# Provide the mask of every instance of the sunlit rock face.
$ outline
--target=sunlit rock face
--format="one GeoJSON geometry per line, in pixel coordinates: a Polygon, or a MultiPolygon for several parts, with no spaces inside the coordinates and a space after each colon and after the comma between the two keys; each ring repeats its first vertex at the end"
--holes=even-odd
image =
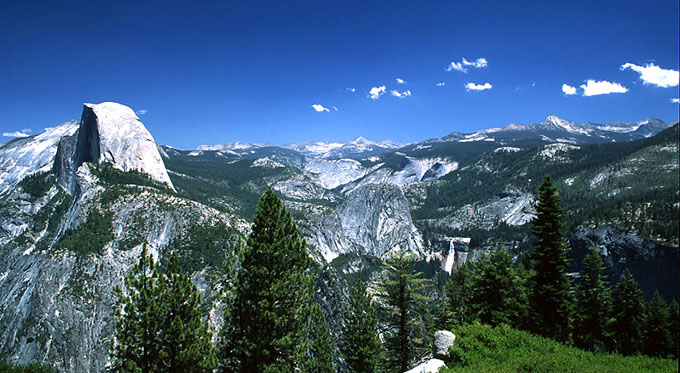
{"type": "Polygon", "coordinates": [[[98,104],[85,104],[84,106],[75,149],[75,168],[85,162],[98,163],[107,162],[124,171],[138,170],[147,174],[153,179],[167,185],[172,188],[172,184],[157,148],[154,139],[131,108],[117,103],[109,102],[98,104]]]}

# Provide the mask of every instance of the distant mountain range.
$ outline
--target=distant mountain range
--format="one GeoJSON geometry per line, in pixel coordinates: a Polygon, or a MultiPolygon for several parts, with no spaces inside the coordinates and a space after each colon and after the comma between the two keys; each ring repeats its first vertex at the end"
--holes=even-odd
{"type": "Polygon", "coordinates": [[[105,371],[110,361],[115,288],[136,262],[144,243],[162,267],[174,252],[201,291],[205,313],[214,329],[221,328],[219,278],[224,261],[236,257],[232,251],[249,231],[250,221],[260,196],[268,187],[277,191],[304,238],[317,275],[315,301],[322,306],[334,333],[340,336],[348,288],[354,279],[363,278],[370,282],[380,276],[380,260],[396,250],[409,250],[419,258],[418,268],[429,278],[442,279],[454,268],[491,251],[502,238],[518,260],[530,249],[530,220],[536,215],[533,206],[538,185],[545,174],[550,174],[563,199],[574,273],[578,277],[580,261],[593,243],[600,249],[610,279],[616,280],[624,269],[631,269],[648,298],[657,287],[666,299],[678,298],[678,126],[651,118],[635,123],[578,124],[552,116],[537,124],[508,126],[466,134],[458,133],[410,144],[370,141],[360,137],[348,143],[309,142],[285,145],[233,143],[184,150],[158,145],[131,108],[116,103],[84,104],[81,120],[67,122],[34,136],[14,140],[0,147],[0,359],[15,362],[49,362],[59,371],[105,371]]]}

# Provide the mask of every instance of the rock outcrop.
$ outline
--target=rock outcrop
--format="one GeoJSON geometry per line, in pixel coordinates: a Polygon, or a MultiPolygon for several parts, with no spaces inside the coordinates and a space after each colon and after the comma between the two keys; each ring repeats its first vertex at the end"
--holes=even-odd
{"type": "Polygon", "coordinates": [[[117,103],[109,102],[98,104],[84,104],[83,112],[76,142],[74,159],[76,168],[85,162],[97,163],[110,162],[115,167],[125,171],[136,170],[148,174],[151,178],[172,188],[173,187],[155,142],[151,135],[131,108],[117,103]]]}

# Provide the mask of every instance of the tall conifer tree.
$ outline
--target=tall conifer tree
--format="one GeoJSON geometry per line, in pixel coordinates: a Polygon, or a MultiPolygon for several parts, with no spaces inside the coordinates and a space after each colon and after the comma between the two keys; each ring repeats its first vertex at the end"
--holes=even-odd
{"type": "Polygon", "coordinates": [[[408,255],[401,250],[387,258],[384,268],[386,273],[380,288],[380,295],[387,306],[389,330],[385,331],[385,342],[388,355],[386,361],[386,368],[390,371],[406,371],[410,364],[427,352],[429,339],[425,325],[424,318],[428,317],[427,303],[432,299],[424,294],[425,290],[432,285],[429,280],[421,278],[422,274],[414,271],[414,259],[412,255],[408,255]]]}
{"type": "Polygon", "coordinates": [[[165,274],[160,274],[145,244],[139,262],[125,278],[126,290],[125,294],[119,286],[116,293],[122,306],[117,312],[117,326],[116,335],[117,343],[114,347],[114,366],[117,371],[128,372],[210,372],[215,368],[217,363],[208,325],[201,320],[200,297],[196,287],[177,264],[177,257],[173,255],[169,263],[165,274]]]}
{"type": "Polygon", "coordinates": [[[302,367],[302,363],[308,350],[307,331],[305,327],[309,316],[313,287],[313,276],[308,269],[310,262],[305,243],[299,236],[290,214],[272,189],[268,189],[261,197],[253,221],[252,231],[241,254],[242,261],[234,286],[234,301],[230,306],[229,313],[234,324],[234,348],[222,355],[234,355],[238,363],[238,370],[242,372],[271,372],[280,371],[291,372],[302,367]]]}
{"type": "Polygon", "coordinates": [[[525,282],[514,267],[510,253],[502,245],[488,257],[477,261],[474,267],[472,281],[470,303],[471,310],[478,320],[482,323],[494,326],[502,324],[508,324],[516,327],[520,325],[526,317],[527,311],[526,307],[527,301],[525,282]]]}
{"type": "Polygon", "coordinates": [[[122,372],[161,372],[161,347],[160,332],[162,325],[162,318],[158,316],[163,313],[163,308],[159,301],[163,286],[152,256],[148,252],[147,245],[144,243],[139,261],[125,278],[125,294],[121,287],[116,287],[115,292],[121,307],[116,310],[116,341],[113,352],[114,358],[114,370],[122,372]]]}
{"type": "Polygon", "coordinates": [[[571,337],[573,310],[573,299],[571,282],[565,271],[569,264],[567,256],[569,250],[564,234],[563,212],[561,206],[561,199],[552,183],[551,177],[546,174],[539,189],[538,202],[536,206],[536,216],[532,221],[532,232],[536,237],[534,254],[532,254],[533,272],[530,281],[531,290],[529,296],[531,310],[532,324],[530,328],[537,334],[563,341],[568,341],[571,337]]]}
{"type": "Polygon", "coordinates": [[[623,274],[613,290],[613,320],[612,328],[615,345],[617,352],[624,355],[631,355],[643,352],[644,336],[646,321],[646,308],[642,291],[637,282],[629,270],[625,269],[623,274]]]}
{"type": "Polygon", "coordinates": [[[346,323],[343,329],[344,341],[342,352],[347,364],[348,371],[352,373],[372,373],[376,371],[381,349],[380,341],[377,330],[377,318],[376,311],[371,301],[371,297],[367,292],[366,286],[361,280],[350,290],[349,305],[349,309],[346,319],[346,323]]]}
{"type": "Polygon", "coordinates": [[[450,327],[454,325],[461,325],[473,321],[474,317],[470,308],[470,300],[472,293],[471,285],[472,275],[472,271],[466,266],[462,266],[453,270],[451,277],[444,286],[444,292],[446,305],[446,309],[443,313],[441,323],[446,327],[450,327]]]}
{"type": "Polygon", "coordinates": [[[319,304],[314,304],[311,308],[308,330],[309,330],[309,340],[310,346],[307,357],[305,361],[303,371],[306,373],[332,373],[336,371],[335,366],[335,344],[332,337],[330,329],[326,321],[322,310],[319,304]]]}
{"type": "Polygon", "coordinates": [[[668,306],[657,290],[649,304],[647,315],[647,326],[646,339],[644,348],[645,354],[652,356],[666,356],[673,355],[671,334],[670,311],[668,306]]]}
{"type": "Polygon", "coordinates": [[[208,323],[201,320],[201,298],[197,288],[192,282],[190,277],[179,267],[177,254],[173,254],[168,263],[163,279],[163,292],[161,298],[163,324],[161,331],[161,363],[166,372],[211,372],[217,365],[215,349],[211,342],[212,336],[208,328],[208,323]]]}
{"type": "Polygon", "coordinates": [[[598,351],[604,351],[609,347],[611,338],[609,329],[612,308],[611,291],[607,284],[607,276],[603,274],[603,262],[597,247],[593,244],[583,261],[584,270],[581,283],[577,292],[577,300],[575,324],[575,336],[574,341],[577,346],[581,348],[598,351]]]}

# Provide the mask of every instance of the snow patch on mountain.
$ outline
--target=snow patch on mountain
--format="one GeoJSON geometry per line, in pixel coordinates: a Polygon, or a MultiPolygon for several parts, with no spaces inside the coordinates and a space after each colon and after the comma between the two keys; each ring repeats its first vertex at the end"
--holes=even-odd
{"type": "Polygon", "coordinates": [[[552,115],[547,117],[543,123],[547,125],[552,125],[559,128],[566,130],[567,132],[586,135],[586,136],[590,136],[590,131],[584,128],[580,127],[573,122],[559,118],[559,117],[552,115]]]}
{"type": "Polygon", "coordinates": [[[34,173],[47,171],[52,168],[58,145],[61,138],[65,136],[71,136],[78,130],[78,121],[68,121],[58,126],[50,128],[46,128],[45,132],[37,135],[19,139],[10,142],[4,145],[0,146],[0,194],[3,194],[14,188],[22,179],[34,173]]]}
{"type": "Polygon", "coordinates": [[[507,147],[501,147],[494,149],[495,154],[496,153],[503,152],[518,152],[522,150],[521,148],[513,147],[509,147],[505,146],[507,147]]]}
{"type": "Polygon", "coordinates": [[[281,163],[266,157],[264,158],[259,158],[254,161],[251,166],[252,167],[258,167],[274,169],[279,168],[283,168],[287,167],[285,165],[281,163]]]}
{"type": "Polygon", "coordinates": [[[352,159],[340,159],[336,160],[318,159],[314,159],[306,164],[304,170],[309,172],[317,176],[321,184],[327,189],[332,189],[356,180],[366,175],[367,169],[362,166],[360,162],[352,159]]]}
{"type": "Polygon", "coordinates": [[[557,155],[560,153],[566,153],[572,150],[577,150],[581,147],[573,145],[564,143],[554,143],[552,144],[545,145],[539,154],[542,158],[547,159],[554,159],[552,160],[562,159],[557,155]]]}

